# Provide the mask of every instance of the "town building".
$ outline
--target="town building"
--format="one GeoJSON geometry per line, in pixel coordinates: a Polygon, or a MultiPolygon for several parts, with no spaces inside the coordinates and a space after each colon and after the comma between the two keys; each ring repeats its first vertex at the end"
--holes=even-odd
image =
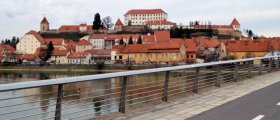
{"type": "Polygon", "coordinates": [[[86,23],[82,23],[79,25],[63,25],[58,28],[58,31],[61,32],[85,32],[93,30],[92,29],[92,25],[87,25],[86,23]]]}
{"type": "Polygon", "coordinates": [[[10,45],[0,45],[0,62],[13,62],[17,59],[16,58],[15,48],[14,48],[10,45]]]}
{"type": "Polygon", "coordinates": [[[40,47],[41,47],[42,44],[45,44],[45,42],[44,38],[35,31],[32,30],[30,31],[24,35],[16,46],[16,50],[18,53],[25,54],[33,54],[35,53],[37,48],[40,47]]]}
{"type": "Polygon", "coordinates": [[[46,17],[44,17],[41,22],[40,25],[40,32],[46,32],[50,30],[49,25],[49,23],[46,17]]]}
{"type": "Polygon", "coordinates": [[[68,62],[67,56],[71,53],[64,47],[60,47],[62,48],[54,48],[53,52],[52,53],[51,58],[47,61],[53,62],[51,63],[62,64],[67,64],[68,62]]]}
{"type": "Polygon", "coordinates": [[[168,14],[164,11],[161,9],[131,9],[133,10],[129,10],[124,16],[125,18],[124,25],[127,26],[130,24],[133,25],[146,25],[147,21],[163,20],[167,20],[168,14]]]}
{"type": "Polygon", "coordinates": [[[118,19],[115,24],[115,28],[114,28],[117,32],[122,31],[124,26],[120,19],[118,17],[118,19]]]}
{"type": "Polygon", "coordinates": [[[91,53],[87,52],[74,52],[70,53],[67,57],[68,61],[68,64],[92,64],[92,57],[91,53]]]}
{"type": "Polygon", "coordinates": [[[279,38],[273,37],[275,38],[267,39],[260,39],[263,40],[267,40],[269,43],[269,53],[265,56],[279,56],[280,54],[280,38],[279,38]]]}
{"type": "Polygon", "coordinates": [[[195,54],[196,49],[193,45],[195,44],[189,43],[185,43],[182,41],[172,41],[168,42],[164,42],[152,44],[139,44],[127,45],[123,47],[118,47],[116,46],[112,51],[112,58],[113,58],[115,62],[121,61],[123,63],[134,63],[138,64],[138,63],[142,64],[149,63],[162,64],[177,63],[194,62],[196,61],[195,54]],[[189,56],[187,60],[186,56],[189,56]]]}
{"type": "Polygon", "coordinates": [[[269,41],[265,40],[257,40],[253,41],[252,40],[248,41],[228,41],[224,43],[226,50],[224,50],[226,54],[227,55],[225,59],[229,58],[230,59],[240,59],[249,58],[258,57],[262,57],[268,54],[269,52],[270,47],[269,46],[269,41]]]}
{"type": "Polygon", "coordinates": [[[237,19],[235,18],[234,18],[231,23],[232,24],[226,25],[217,25],[207,24],[201,25],[203,24],[196,25],[192,25],[191,24],[190,29],[211,29],[212,31],[212,35],[214,38],[225,39],[234,39],[238,40],[242,38],[242,34],[240,30],[241,26],[237,19]]]}
{"type": "Polygon", "coordinates": [[[92,50],[93,48],[92,44],[88,41],[83,39],[81,41],[80,39],[76,45],[76,52],[83,52],[87,50],[92,50]]]}
{"type": "Polygon", "coordinates": [[[173,26],[177,24],[166,20],[156,20],[154,21],[147,21],[146,25],[153,30],[169,30],[173,27],[175,27],[173,26]]]}

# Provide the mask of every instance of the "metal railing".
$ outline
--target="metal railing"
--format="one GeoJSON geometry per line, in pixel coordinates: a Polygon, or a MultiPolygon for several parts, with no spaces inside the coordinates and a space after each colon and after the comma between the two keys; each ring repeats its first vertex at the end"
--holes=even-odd
{"type": "Polygon", "coordinates": [[[3,84],[0,85],[0,116],[1,120],[7,119],[11,120],[24,119],[28,120],[47,119],[53,119],[57,120],[66,119],[89,119],[108,114],[119,112],[124,113],[130,110],[136,109],[143,105],[148,105],[162,102],[166,102],[170,99],[175,98],[180,95],[190,93],[197,93],[205,89],[212,87],[219,87],[224,84],[237,81],[243,78],[248,78],[278,69],[279,67],[279,56],[272,57],[263,57],[235,60],[178,66],[143,70],[136,70],[121,72],[93,75],[65,78],[44,80],[24,82],[3,84]]]}

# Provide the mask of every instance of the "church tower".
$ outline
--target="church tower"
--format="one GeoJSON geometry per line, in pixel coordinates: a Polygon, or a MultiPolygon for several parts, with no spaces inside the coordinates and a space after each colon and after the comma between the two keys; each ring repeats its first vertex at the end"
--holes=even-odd
{"type": "Polygon", "coordinates": [[[45,32],[49,30],[49,23],[47,19],[45,18],[47,17],[44,17],[40,24],[40,32],[45,32]]]}
{"type": "Polygon", "coordinates": [[[118,19],[115,24],[115,30],[118,32],[123,30],[123,26],[124,26],[120,19],[118,19]]]}
{"type": "Polygon", "coordinates": [[[234,30],[236,30],[240,31],[240,24],[236,18],[234,18],[231,24],[231,26],[232,26],[234,30]]]}

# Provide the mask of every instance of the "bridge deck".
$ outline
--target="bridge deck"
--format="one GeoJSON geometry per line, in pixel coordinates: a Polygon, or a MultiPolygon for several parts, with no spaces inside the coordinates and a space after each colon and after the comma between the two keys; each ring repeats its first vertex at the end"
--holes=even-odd
{"type": "Polygon", "coordinates": [[[255,91],[273,84],[280,81],[280,74],[279,76],[280,70],[275,72],[270,73],[260,76],[256,76],[252,78],[244,80],[239,81],[235,83],[234,82],[222,85],[221,88],[217,88],[205,90],[197,94],[189,95],[188,96],[176,99],[172,99],[165,103],[148,107],[145,109],[139,110],[136,112],[132,112],[124,114],[118,114],[117,117],[115,115],[114,119],[119,119],[142,120],[183,120],[194,116],[203,112],[211,109],[226,103],[235,99],[239,98],[255,91]]]}

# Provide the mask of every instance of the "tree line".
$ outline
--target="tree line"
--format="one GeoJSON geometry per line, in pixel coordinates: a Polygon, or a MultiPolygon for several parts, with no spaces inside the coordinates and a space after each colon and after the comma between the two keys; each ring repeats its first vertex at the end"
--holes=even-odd
{"type": "Polygon", "coordinates": [[[11,39],[7,39],[6,37],[6,39],[1,41],[1,45],[10,45],[14,48],[16,48],[17,43],[20,41],[19,37],[17,37],[13,36],[11,39]]]}
{"type": "Polygon", "coordinates": [[[170,34],[171,38],[193,38],[191,37],[195,35],[194,34],[202,33],[206,35],[204,36],[211,37],[212,37],[213,33],[213,30],[211,29],[190,29],[181,27],[179,28],[176,26],[174,27],[170,30],[170,34]]]}
{"type": "MultiPolygon", "coordinates": [[[[137,40],[137,44],[143,44],[142,42],[142,38],[141,35],[140,35],[137,40]]],[[[132,36],[130,36],[127,44],[134,44],[133,41],[133,40],[132,36]]],[[[126,44],[123,39],[122,37],[119,42],[119,45],[126,45],[126,44]]]]}

